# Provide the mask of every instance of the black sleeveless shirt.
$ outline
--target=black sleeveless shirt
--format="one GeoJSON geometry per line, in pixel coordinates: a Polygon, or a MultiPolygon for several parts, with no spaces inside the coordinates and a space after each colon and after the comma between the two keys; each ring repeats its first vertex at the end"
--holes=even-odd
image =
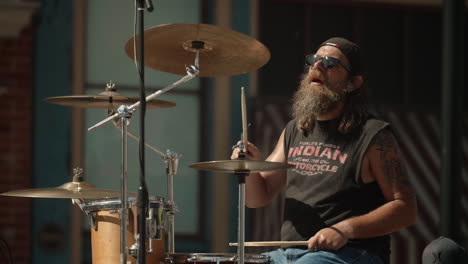
{"type": "MultiPolygon", "coordinates": [[[[281,230],[281,237],[282,241],[307,240],[319,230],[351,217],[365,214],[382,205],[385,201],[383,195],[376,182],[364,184],[361,179],[361,165],[363,157],[373,137],[381,130],[388,126],[388,123],[374,119],[368,119],[366,123],[351,133],[344,135],[337,131],[339,120],[317,121],[314,130],[306,136],[297,129],[295,120],[290,121],[285,129],[284,148],[288,163],[296,166],[287,172],[287,185],[285,195],[284,220],[281,230]]],[[[384,236],[369,239],[349,240],[348,246],[366,249],[387,259],[390,253],[390,236],[384,236]]]]}

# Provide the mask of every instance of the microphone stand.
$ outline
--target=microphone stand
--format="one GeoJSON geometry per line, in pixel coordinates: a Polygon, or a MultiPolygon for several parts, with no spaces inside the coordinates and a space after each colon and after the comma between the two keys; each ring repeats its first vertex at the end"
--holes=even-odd
{"type": "Polygon", "coordinates": [[[144,53],[144,22],[145,0],[136,0],[136,11],[138,18],[138,22],[139,50],[138,70],[140,78],[140,100],[141,104],[140,121],[140,140],[139,144],[140,168],[140,173],[137,204],[137,231],[139,235],[138,238],[139,245],[137,257],[137,262],[140,264],[146,264],[146,221],[148,214],[148,193],[145,175],[145,149],[144,145],[145,141],[145,122],[146,103],[145,96],[144,53]]]}

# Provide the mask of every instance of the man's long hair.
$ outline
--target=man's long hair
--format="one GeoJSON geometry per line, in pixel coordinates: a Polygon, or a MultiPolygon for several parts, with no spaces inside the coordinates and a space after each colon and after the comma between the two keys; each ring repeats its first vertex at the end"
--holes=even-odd
{"type": "MultiPolygon", "coordinates": [[[[364,82],[361,87],[350,92],[345,95],[345,104],[343,114],[339,123],[338,130],[342,134],[347,134],[351,132],[357,128],[364,123],[368,116],[367,97],[366,99],[367,86],[365,82],[364,82]]],[[[297,127],[302,133],[307,134],[313,131],[315,125],[316,117],[313,115],[309,115],[300,117],[296,116],[297,127]]]]}
{"type": "Polygon", "coordinates": [[[349,93],[346,100],[344,111],[339,124],[338,131],[343,134],[347,134],[351,132],[360,126],[365,122],[368,117],[368,111],[366,94],[367,90],[367,86],[364,82],[361,87],[349,93]]]}

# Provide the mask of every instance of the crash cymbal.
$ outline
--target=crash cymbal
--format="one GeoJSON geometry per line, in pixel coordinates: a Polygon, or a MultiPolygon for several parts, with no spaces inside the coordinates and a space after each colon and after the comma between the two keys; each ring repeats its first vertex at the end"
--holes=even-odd
{"type": "Polygon", "coordinates": [[[223,160],[219,161],[213,161],[194,163],[189,166],[189,167],[202,170],[214,171],[219,172],[236,173],[240,173],[261,172],[268,171],[285,170],[293,167],[293,165],[281,163],[264,161],[244,160],[223,160]]]}
{"type": "MultiPolygon", "coordinates": [[[[107,108],[110,106],[116,108],[121,105],[131,105],[138,101],[139,101],[139,97],[123,96],[119,95],[115,96],[99,95],[75,95],[71,96],[66,96],[50,97],[43,100],[49,103],[60,105],[84,108],[107,108]]],[[[167,108],[174,107],[176,104],[172,102],[154,99],[146,103],[147,108],[167,108]]]]}
{"type": "MultiPolygon", "coordinates": [[[[120,191],[111,190],[97,189],[92,185],[88,183],[84,182],[68,182],[56,188],[45,188],[27,189],[10,191],[0,194],[6,196],[24,197],[37,198],[57,198],[80,199],[86,199],[109,198],[120,197],[120,191]]],[[[135,194],[130,193],[129,196],[135,196],[135,194]]]]}
{"type": "MultiPolygon", "coordinates": [[[[204,77],[211,77],[235,75],[254,71],[267,63],[270,58],[270,52],[263,44],[253,38],[227,28],[206,24],[167,24],[151,28],[144,31],[145,43],[144,65],[160,71],[182,75],[186,75],[185,67],[194,64],[196,51],[199,50],[199,76],[204,77]]],[[[134,59],[134,38],[132,38],[125,44],[125,52],[132,59],[134,59]]],[[[138,35],[136,45],[138,48],[138,35]]]]}

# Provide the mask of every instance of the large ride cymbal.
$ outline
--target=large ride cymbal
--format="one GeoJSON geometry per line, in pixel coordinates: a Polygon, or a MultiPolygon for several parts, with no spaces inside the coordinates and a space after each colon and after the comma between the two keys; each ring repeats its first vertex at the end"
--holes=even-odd
{"type": "MultiPolygon", "coordinates": [[[[55,198],[78,199],[88,199],[109,198],[113,198],[120,197],[120,191],[111,190],[97,189],[91,184],[84,182],[69,182],[55,188],[43,188],[27,189],[10,191],[0,194],[6,196],[24,197],[35,198],[55,198]]],[[[133,194],[129,194],[130,197],[133,194]]]]}
{"type": "Polygon", "coordinates": [[[219,172],[234,173],[245,173],[260,172],[281,170],[285,170],[293,167],[293,165],[281,163],[264,161],[246,160],[223,160],[219,161],[213,161],[194,163],[189,166],[189,167],[197,169],[204,170],[219,172]]]}
{"type": "MultiPolygon", "coordinates": [[[[144,57],[144,65],[160,71],[182,75],[186,75],[186,66],[193,65],[195,60],[196,51],[199,50],[199,76],[204,77],[230,76],[254,71],[267,63],[270,58],[270,52],[263,44],[253,38],[227,28],[206,24],[167,24],[151,28],[144,31],[144,40],[145,44],[144,57]]],[[[132,59],[134,59],[134,42],[135,38],[131,38],[125,45],[125,52],[132,59]]],[[[137,35],[135,45],[139,47],[137,35]]]]}
{"type": "MultiPolygon", "coordinates": [[[[97,95],[75,95],[71,96],[65,96],[51,97],[44,99],[44,101],[50,103],[64,106],[68,106],[84,108],[109,108],[109,106],[116,108],[121,105],[131,105],[139,101],[140,97],[123,96],[119,95],[115,96],[97,95]]],[[[176,104],[172,102],[154,99],[146,103],[147,108],[167,108],[174,107],[176,104]]]]}

